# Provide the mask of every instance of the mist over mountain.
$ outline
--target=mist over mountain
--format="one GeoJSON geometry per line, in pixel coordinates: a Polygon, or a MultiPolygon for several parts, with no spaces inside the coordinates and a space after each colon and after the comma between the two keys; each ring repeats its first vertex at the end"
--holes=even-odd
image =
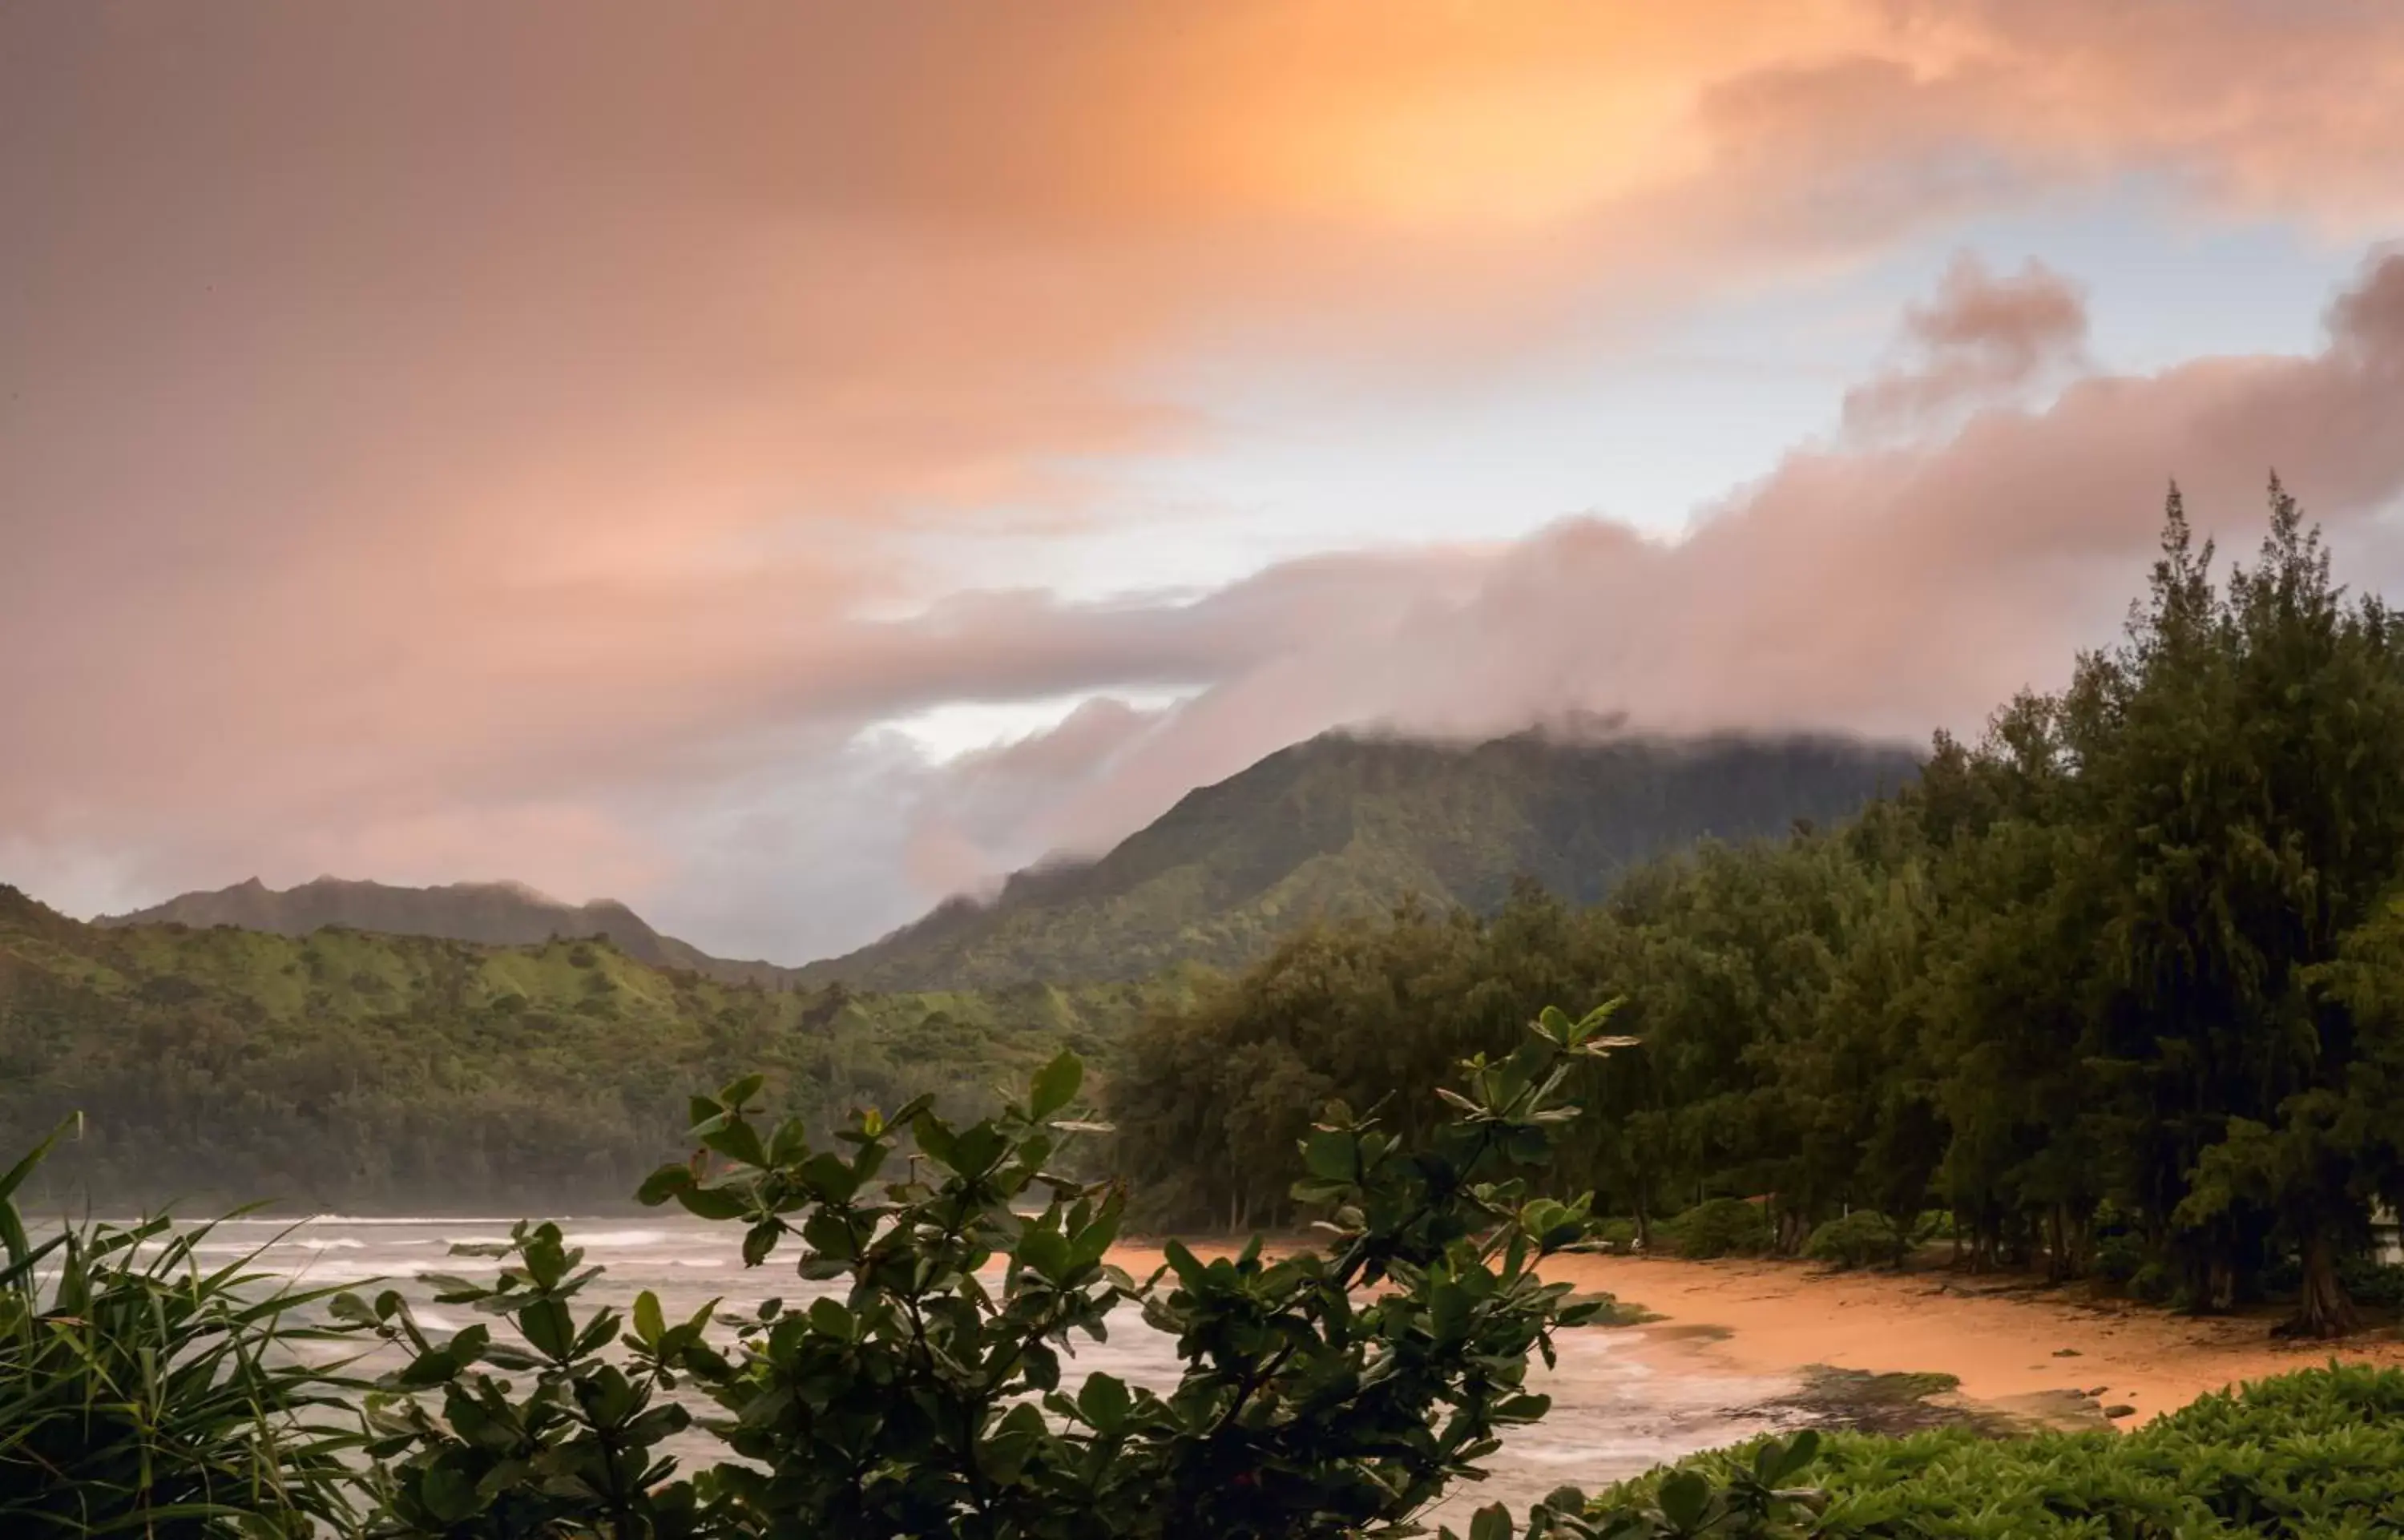
{"type": "Polygon", "coordinates": [[[865,948],[804,969],[803,977],[883,989],[985,987],[1031,980],[1136,978],[1180,961],[1239,968],[1309,920],[1382,914],[1406,899],[1491,913],[1523,876],[1575,903],[1600,899],[1631,865],[1698,842],[1783,835],[1796,820],[1839,819],[1917,774],[1913,750],[1843,737],[1724,735],[1682,740],[1545,728],[1466,746],[1330,733],[1272,754],[1237,776],[1189,793],[1169,812],[1092,862],[1056,863],[1014,875],[989,903],[960,897],[865,948]]]}

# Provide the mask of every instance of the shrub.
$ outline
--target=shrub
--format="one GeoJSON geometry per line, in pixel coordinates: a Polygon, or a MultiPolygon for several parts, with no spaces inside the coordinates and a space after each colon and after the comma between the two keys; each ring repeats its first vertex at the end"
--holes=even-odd
{"type": "Polygon", "coordinates": [[[2160,1261],[2146,1261],[2140,1266],[2130,1279],[2128,1287],[2131,1296],[2145,1303],[2162,1304],[2176,1300],[2180,1286],[2173,1270],[2160,1261]]]}
{"type": "MultiPolygon", "coordinates": [[[[2333,1365],[2257,1382],[2235,1393],[2211,1395],[2131,1433],[2051,1433],[1996,1441],[1966,1427],[1893,1437],[1835,1433],[1820,1442],[1812,1458],[1782,1470],[1817,1490],[1808,1528],[1726,1525],[1714,1533],[1754,1535],[1807,1533],[1835,1540],[1868,1536],[2280,1535],[2388,1533],[2404,1504],[2404,1370],[2333,1365]]],[[[1654,1523],[1673,1481],[1710,1494],[1747,1489],[1762,1445],[1706,1454],[1604,1492],[1586,1511],[1587,1533],[1608,1535],[1698,1533],[1654,1523]]]]}
{"type": "Polygon", "coordinates": [[[1610,1218],[1600,1222],[1595,1231],[1595,1239],[1600,1246],[1606,1250],[1616,1253],[1629,1253],[1634,1251],[1639,1238],[1639,1229],[1634,1220],[1628,1218],[1610,1218]]]}
{"type": "Polygon", "coordinates": [[[1772,1237],[1768,1217],[1761,1206],[1736,1198],[1711,1199],[1681,1213],[1675,1219],[1656,1227],[1682,1256],[1698,1259],[1759,1255],[1769,1248],[1772,1237]]]}
{"type": "Polygon", "coordinates": [[[1902,1253],[1902,1239],[1891,1220],[1874,1211],[1860,1210],[1817,1225],[1803,1247],[1807,1259],[1831,1264],[1842,1270],[1897,1263],[1902,1253]]]}
{"type": "Polygon", "coordinates": [[[356,1440],[328,1430],[343,1382],[294,1360],[294,1350],[334,1334],[286,1320],[330,1292],[268,1292],[254,1252],[204,1269],[197,1259],[214,1226],[176,1229],[163,1216],[128,1226],[73,1224],[35,1244],[12,1197],[58,1139],[57,1132],[0,1178],[0,1534],[70,1536],[124,1533],[157,1540],[309,1535],[348,1521],[349,1473],[341,1457],[356,1440]]]}
{"type": "Polygon", "coordinates": [[[2096,1277],[2115,1286],[2130,1287],[2147,1262],[2143,1239],[2135,1234],[2121,1232],[2104,1236],[2094,1243],[2090,1267],[2096,1277]]]}
{"type": "Polygon", "coordinates": [[[2379,1263],[2369,1257],[2349,1255],[2338,1263],[2339,1278],[2350,1297],[2359,1304],[2393,1309],[2404,1305],[2404,1267],[2379,1263]]]}
{"type": "MultiPolygon", "coordinates": [[[[755,1267],[798,1237],[800,1279],[843,1285],[793,1310],[774,1299],[731,1318],[732,1345],[708,1342],[709,1312],[672,1324],[647,1293],[625,1323],[607,1309],[579,1321],[573,1296],[593,1275],[552,1226],[519,1227],[496,1283],[438,1279],[440,1301],[468,1305],[515,1328],[505,1345],[482,1324],[435,1342],[395,1293],[339,1308],[412,1351],[373,1407],[379,1540],[574,1533],[657,1536],[975,1536],[979,1540],[1162,1540],[1186,1534],[1293,1540],[1401,1526],[1549,1403],[1524,1389],[1527,1358],[1601,1308],[1538,1277],[1540,1259],[1587,1239],[1587,1206],[1530,1196],[1516,1171],[1544,1161],[1567,1113],[1551,1103],[1574,1065],[1625,1041],[1599,1035],[1609,1008],[1575,1022],[1550,1009],[1506,1060],[1469,1059],[1453,1119],[1415,1150],[1339,1107],[1305,1140],[1297,1199],[1332,1211],[1330,1249],[1268,1261],[1257,1236],[1238,1256],[1205,1262],[1173,1240],[1161,1271],[1143,1284],[1102,1260],[1118,1231],[1124,1193],[1062,1173],[1062,1141],[1096,1126],[1064,1115],[1081,1085],[1080,1061],[1066,1053],[1036,1074],[1025,1099],[970,1127],[952,1127],[919,1099],[887,1122],[872,1111],[817,1147],[798,1122],[755,1123],[756,1076],[695,1101],[692,1135],[721,1165],[664,1167],[639,1196],[745,1226],[744,1258],[755,1267]],[[1175,1339],[1186,1372],[1166,1396],[1099,1371],[1064,1389],[1062,1356],[1127,1301],[1175,1339]],[[724,1415],[706,1425],[737,1459],[683,1477],[662,1448],[688,1421],[665,1393],[687,1382],[724,1415]],[[901,1176],[880,1180],[906,1129],[915,1151],[901,1176]],[[490,1369],[533,1374],[526,1394],[490,1369]]],[[[1487,1537],[1508,1519],[1490,1508],[1473,1532],[1487,1537]]]]}

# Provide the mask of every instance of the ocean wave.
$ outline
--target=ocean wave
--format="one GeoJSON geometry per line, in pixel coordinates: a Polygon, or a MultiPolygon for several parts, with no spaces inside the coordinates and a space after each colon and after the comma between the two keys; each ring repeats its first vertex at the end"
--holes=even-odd
{"type": "Polygon", "coordinates": [[[516,1216],[438,1215],[408,1216],[355,1216],[337,1213],[317,1213],[303,1218],[247,1216],[218,1221],[225,1225],[289,1226],[294,1225],[335,1225],[357,1227],[392,1227],[412,1226],[427,1227],[460,1225],[496,1225],[506,1226],[516,1223],[516,1216]]]}
{"type": "Polygon", "coordinates": [[[622,1229],[593,1231],[570,1231],[564,1237],[569,1245],[630,1248],[658,1245],[668,1239],[666,1232],[657,1229],[622,1229]]]}

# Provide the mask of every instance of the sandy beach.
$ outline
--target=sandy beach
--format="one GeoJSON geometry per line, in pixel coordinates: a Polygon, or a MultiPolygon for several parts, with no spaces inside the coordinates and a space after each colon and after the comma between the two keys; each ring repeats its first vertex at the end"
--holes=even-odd
{"type": "Polygon", "coordinates": [[[2199,1320],[2128,1302],[2090,1298],[2082,1288],[2048,1288],[2020,1278],[1982,1279],[1941,1271],[1836,1273],[1788,1263],[1584,1256],[1565,1260],[1558,1275],[1648,1309],[1670,1330],[1648,1333],[1661,1350],[1700,1353],[1747,1372],[1777,1372],[1814,1365],[1880,1373],[1937,1371],[1957,1377],[1963,1396],[1985,1405],[2033,1409],[2066,1393],[2091,1393],[2104,1405],[2134,1407],[2123,1428],[2232,1385],[2338,1359],[2404,1364],[2404,1341],[2383,1330],[2336,1344],[2275,1340],[2269,1334],[2276,1313],[2199,1320]]]}
{"type": "MultiPolygon", "coordinates": [[[[1838,1273],[1789,1262],[1681,1260],[1586,1255],[1559,1259],[1553,1272],[1584,1291],[1603,1291],[1660,1318],[1639,1331],[1636,1351],[1667,1365],[1698,1360],[1742,1375],[1784,1375],[1816,1365],[1877,1373],[1942,1372],[1955,1377],[1966,1400],[2046,1420],[2081,1392],[2102,1406],[2135,1408],[2115,1425],[2125,1428],[2232,1385],[2338,1359],[2404,1365],[2404,1339],[2384,1329],[2337,1343],[2290,1342],[2269,1336],[2276,1312],[2200,1320],[2127,1302],[2090,1298],[2082,1287],[2048,1288],[2020,1277],[1981,1278],[1941,1270],[1838,1273]]],[[[1140,1279],[1161,1264],[1157,1247],[1132,1244],[1112,1257],[1140,1279]]],[[[1197,1255],[1225,1254],[1223,1245],[1195,1243],[1197,1255]]]]}

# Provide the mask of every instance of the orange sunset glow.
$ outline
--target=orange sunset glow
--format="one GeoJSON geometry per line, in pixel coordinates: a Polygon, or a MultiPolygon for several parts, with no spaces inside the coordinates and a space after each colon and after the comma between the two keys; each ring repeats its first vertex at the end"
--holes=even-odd
{"type": "Polygon", "coordinates": [[[1587,712],[1665,732],[1810,728],[1908,742],[1959,729],[2112,636],[2173,474],[2206,529],[2250,521],[2274,464],[2363,571],[2393,576],[2404,429],[2404,9],[2374,3],[1479,3],[963,6],[25,1],[0,7],[0,871],[70,913],[121,912],[189,889],[336,875],[413,884],[507,877],[575,899],[609,893],[713,951],[797,963],[844,949],[1044,857],[1091,855],[1272,750],[1339,725],[1481,737],[1587,712]]]}

